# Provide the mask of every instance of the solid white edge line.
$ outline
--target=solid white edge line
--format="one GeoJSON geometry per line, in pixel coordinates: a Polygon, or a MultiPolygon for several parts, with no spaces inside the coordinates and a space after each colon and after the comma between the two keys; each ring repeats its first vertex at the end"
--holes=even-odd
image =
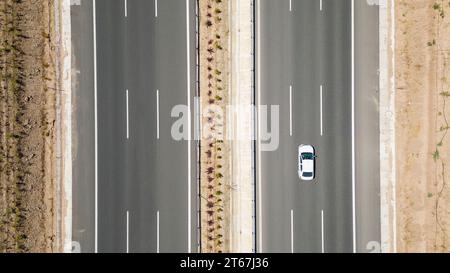
{"type": "MultiPolygon", "coordinates": [[[[61,138],[56,140],[56,145],[60,146],[62,159],[61,172],[61,188],[63,199],[65,206],[61,207],[61,213],[57,214],[58,219],[61,215],[61,226],[62,252],[66,253],[81,252],[81,245],[77,242],[72,242],[73,234],[73,210],[72,206],[73,202],[73,183],[72,179],[73,175],[72,160],[73,162],[72,150],[72,112],[73,106],[71,93],[72,73],[64,73],[64,77],[61,80],[61,123],[57,128],[57,134],[61,134],[61,138]],[[65,128],[62,132],[61,127],[65,128]],[[67,143],[64,145],[60,144],[67,143]]],[[[71,4],[69,0],[61,0],[56,8],[60,9],[60,23],[57,25],[61,34],[61,67],[62,71],[67,72],[71,71],[72,55],[65,53],[73,52],[71,40],[72,35],[71,24],[71,4]]]]}
{"type": "Polygon", "coordinates": [[[261,69],[260,62],[261,58],[260,23],[260,0],[257,0],[257,18],[256,22],[257,30],[257,81],[258,103],[258,111],[257,120],[258,124],[257,131],[257,136],[258,142],[257,140],[258,150],[258,231],[257,229],[258,236],[258,240],[259,244],[257,244],[259,253],[263,253],[263,239],[262,233],[263,235],[262,220],[262,183],[261,178],[262,180],[261,167],[261,131],[260,133],[261,122],[260,120],[261,114],[261,69]]]}
{"type": "Polygon", "coordinates": [[[129,92],[127,88],[126,93],[126,138],[129,139],[129,92]]]}
{"type": "Polygon", "coordinates": [[[292,116],[293,110],[292,93],[292,85],[290,85],[289,96],[290,118],[289,117],[290,123],[290,136],[294,135],[293,134],[293,114],[292,116]]]}
{"type": "Polygon", "coordinates": [[[128,9],[127,5],[128,6],[127,4],[127,0],[124,0],[125,13],[125,17],[127,17],[128,13],[127,7],[128,9]]]}
{"type": "Polygon", "coordinates": [[[127,209],[126,214],[126,253],[129,253],[129,212],[127,209]]]}
{"type": "Polygon", "coordinates": [[[95,127],[94,131],[95,145],[95,160],[94,158],[95,164],[95,199],[94,204],[95,210],[95,238],[94,249],[95,253],[98,253],[98,119],[97,96],[97,54],[96,19],[96,0],[93,0],[93,41],[94,53],[93,51],[94,57],[94,119],[95,127]]]}
{"type": "Polygon", "coordinates": [[[160,109],[159,94],[159,90],[156,91],[157,101],[157,139],[161,138],[160,137],[160,109]]]}
{"type": "Polygon", "coordinates": [[[160,253],[160,213],[161,212],[157,211],[157,247],[156,252],[159,253],[160,253]]]}
{"type": "Polygon", "coordinates": [[[351,66],[351,94],[352,100],[351,98],[352,110],[352,216],[353,238],[353,252],[355,253],[357,252],[356,245],[356,212],[355,183],[355,51],[355,4],[354,0],[352,0],[351,5],[351,66]]]}
{"type": "Polygon", "coordinates": [[[159,17],[158,16],[158,0],[155,0],[155,18],[159,17]]]}
{"type": "Polygon", "coordinates": [[[291,253],[294,253],[294,220],[293,209],[291,209],[291,223],[290,227],[291,231],[291,253]]]}
{"type": "Polygon", "coordinates": [[[324,133],[323,132],[323,87],[324,86],[320,85],[320,133],[322,137],[324,133]]]}
{"type": "Polygon", "coordinates": [[[321,214],[321,241],[322,253],[325,253],[324,242],[324,212],[322,209],[321,214]]]}
{"type": "Polygon", "coordinates": [[[190,1],[186,0],[186,23],[187,45],[187,105],[189,110],[188,119],[188,134],[189,132],[188,141],[188,253],[191,253],[191,141],[190,143],[191,137],[191,105],[190,98],[191,100],[190,83],[190,21],[189,23],[190,15],[189,11],[190,5],[190,1]]]}

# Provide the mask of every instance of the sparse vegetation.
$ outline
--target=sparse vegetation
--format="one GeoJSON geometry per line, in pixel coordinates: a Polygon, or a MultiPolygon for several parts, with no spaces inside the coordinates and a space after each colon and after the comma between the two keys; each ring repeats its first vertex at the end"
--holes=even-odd
{"type": "Polygon", "coordinates": [[[48,94],[54,92],[52,67],[47,50],[51,39],[49,24],[49,4],[45,1],[38,1],[34,3],[18,0],[0,0],[0,252],[48,251],[52,246],[48,244],[49,240],[47,231],[52,227],[45,226],[46,216],[51,207],[45,199],[46,180],[43,176],[47,175],[44,154],[47,148],[45,142],[51,144],[53,119],[49,114],[52,110],[54,96],[48,94]],[[38,20],[47,20],[45,24],[38,20]]]}
{"type": "Polygon", "coordinates": [[[436,119],[441,121],[443,123],[437,133],[439,140],[436,146],[436,150],[433,156],[433,160],[441,169],[441,177],[440,179],[436,176],[441,187],[436,189],[435,198],[435,236],[434,249],[447,249],[447,227],[445,227],[443,214],[445,209],[439,206],[446,188],[446,184],[445,171],[447,163],[447,158],[442,158],[440,150],[444,148],[450,127],[447,116],[447,101],[450,96],[449,92],[443,89],[449,87],[446,86],[448,73],[448,60],[450,56],[448,54],[448,49],[442,48],[441,41],[441,31],[446,12],[446,6],[444,0],[437,0],[433,6],[433,9],[438,13],[436,37],[433,41],[436,46],[435,56],[441,66],[436,72],[436,78],[440,78],[440,83],[436,87],[436,91],[440,96],[437,98],[441,100],[440,104],[442,108],[436,114],[436,119]],[[440,237],[442,243],[438,245],[438,237],[440,237]]]}
{"type": "Polygon", "coordinates": [[[226,81],[226,73],[228,58],[228,53],[224,46],[227,38],[227,24],[223,18],[226,14],[226,5],[220,0],[200,0],[200,19],[202,23],[201,32],[202,37],[200,57],[204,66],[201,73],[201,95],[206,103],[205,107],[209,106],[207,113],[204,120],[209,132],[203,139],[202,167],[204,171],[201,194],[204,200],[202,219],[204,226],[202,230],[202,246],[204,252],[214,252],[218,253],[226,251],[226,228],[226,212],[224,208],[228,205],[225,200],[229,198],[226,192],[227,177],[226,170],[226,155],[224,151],[227,145],[223,140],[224,121],[222,113],[225,113],[227,92],[226,81]]]}
{"type": "Polygon", "coordinates": [[[449,126],[448,121],[449,110],[448,105],[450,86],[448,64],[450,57],[449,20],[447,13],[450,7],[450,0],[430,0],[418,1],[398,0],[395,7],[395,15],[405,15],[395,17],[395,41],[396,53],[395,57],[396,101],[396,138],[396,198],[397,205],[396,222],[398,235],[396,244],[398,252],[448,252],[450,246],[448,236],[450,236],[449,221],[450,190],[446,182],[449,177],[446,170],[449,160],[450,143],[448,137],[449,126]]]}

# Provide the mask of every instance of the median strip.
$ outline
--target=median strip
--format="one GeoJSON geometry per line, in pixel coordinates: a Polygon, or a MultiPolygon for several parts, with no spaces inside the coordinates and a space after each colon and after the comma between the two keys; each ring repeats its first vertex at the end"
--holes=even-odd
{"type": "Polygon", "coordinates": [[[229,26],[229,7],[226,1],[212,0],[199,0],[200,32],[200,90],[202,114],[202,120],[201,153],[200,157],[201,165],[201,185],[200,189],[201,199],[201,232],[202,252],[210,252],[217,253],[230,251],[230,192],[233,186],[230,179],[230,143],[225,139],[225,135],[228,131],[227,126],[226,109],[229,102],[230,90],[230,52],[229,43],[230,39],[229,26]]]}

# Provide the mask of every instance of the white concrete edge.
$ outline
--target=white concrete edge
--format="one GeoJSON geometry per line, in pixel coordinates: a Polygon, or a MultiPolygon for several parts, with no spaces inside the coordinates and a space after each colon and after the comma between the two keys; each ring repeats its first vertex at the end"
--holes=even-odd
{"type": "Polygon", "coordinates": [[[63,188],[62,195],[63,199],[61,205],[63,209],[61,222],[62,231],[61,238],[63,241],[63,252],[68,253],[72,252],[72,103],[71,80],[71,27],[70,0],[60,0],[56,6],[56,11],[60,19],[59,25],[60,37],[60,68],[61,104],[61,145],[62,143],[61,152],[62,152],[61,159],[62,166],[61,183],[63,188]]]}
{"type": "Polygon", "coordinates": [[[380,59],[380,144],[380,195],[381,251],[384,253],[396,252],[396,215],[395,211],[396,205],[396,193],[395,189],[396,185],[395,136],[395,19],[395,7],[394,0],[380,0],[379,20],[380,59]]]}
{"type": "Polygon", "coordinates": [[[229,21],[231,33],[229,42],[229,46],[231,53],[230,59],[231,77],[231,90],[230,103],[237,108],[227,117],[229,126],[228,127],[230,135],[234,140],[232,144],[232,155],[230,165],[230,171],[234,181],[230,199],[231,208],[230,239],[230,252],[235,253],[250,253],[254,252],[254,218],[253,195],[254,197],[252,160],[251,152],[253,143],[251,139],[252,131],[253,119],[252,110],[243,107],[251,107],[252,87],[252,82],[253,78],[252,73],[246,74],[253,70],[252,64],[253,54],[252,56],[253,42],[251,39],[253,30],[253,11],[252,0],[229,0],[230,21],[229,21]],[[248,149],[249,153],[242,153],[248,149]]]}
{"type": "MultiPolygon", "coordinates": [[[[236,105],[236,95],[235,93],[239,85],[239,73],[237,73],[239,65],[238,64],[239,55],[237,50],[239,41],[239,36],[236,32],[239,20],[239,15],[236,11],[240,1],[233,0],[228,2],[229,18],[229,25],[231,30],[231,34],[229,38],[229,47],[231,55],[230,58],[230,62],[231,76],[229,85],[231,88],[230,101],[232,105],[236,105]]],[[[230,253],[239,252],[240,247],[239,240],[239,236],[235,236],[235,234],[239,234],[240,227],[239,206],[239,191],[231,190],[230,199],[231,218],[229,235],[230,239],[230,253]]],[[[235,142],[232,145],[232,155],[230,165],[230,173],[232,177],[232,181],[234,181],[236,177],[236,169],[239,168],[235,164],[237,153],[237,148],[235,142]]],[[[228,113],[227,121],[228,123],[229,134],[233,135],[234,140],[236,136],[236,132],[235,128],[237,125],[234,118],[233,119],[235,113],[228,113]]]]}
{"type": "Polygon", "coordinates": [[[256,185],[257,189],[256,196],[257,200],[256,209],[258,213],[254,216],[257,217],[256,240],[257,253],[263,253],[263,234],[262,205],[262,184],[261,161],[261,157],[262,153],[261,148],[261,119],[260,121],[261,113],[261,71],[260,67],[261,51],[261,30],[260,26],[261,18],[260,0],[255,0],[256,10],[255,18],[256,30],[255,36],[256,42],[255,53],[256,61],[255,65],[256,81],[255,83],[256,87],[255,91],[256,93],[257,101],[255,102],[257,107],[256,112],[255,122],[257,126],[256,129],[256,162],[257,174],[256,185]]]}

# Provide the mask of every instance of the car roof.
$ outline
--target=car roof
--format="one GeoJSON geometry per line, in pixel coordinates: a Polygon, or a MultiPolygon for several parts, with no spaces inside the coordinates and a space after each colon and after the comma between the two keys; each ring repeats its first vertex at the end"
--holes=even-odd
{"type": "Polygon", "coordinates": [[[304,160],[303,163],[303,172],[314,172],[314,161],[312,160],[304,160]]]}

